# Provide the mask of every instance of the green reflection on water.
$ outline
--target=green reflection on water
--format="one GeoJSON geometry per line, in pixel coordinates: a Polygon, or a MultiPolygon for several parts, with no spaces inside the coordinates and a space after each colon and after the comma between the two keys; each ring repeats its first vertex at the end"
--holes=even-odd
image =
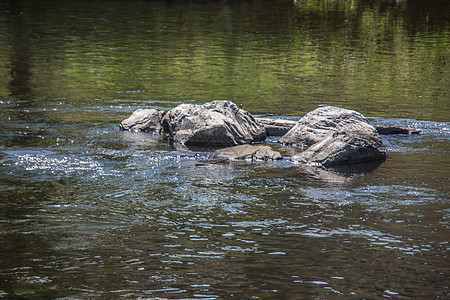
{"type": "Polygon", "coordinates": [[[415,1],[320,1],[304,0],[295,5],[291,1],[255,2],[140,2],[129,3],[100,1],[93,3],[66,1],[57,5],[51,1],[35,3],[30,1],[6,2],[0,6],[0,42],[4,45],[0,59],[0,97],[8,98],[37,99],[42,106],[48,105],[45,100],[54,99],[80,107],[88,100],[102,106],[114,99],[136,100],[137,106],[146,106],[146,100],[194,100],[199,103],[217,99],[227,99],[242,103],[247,110],[258,114],[301,115],[321,104],[342,105],[370,116],[399,117],[448,121],[449,43],[449,21],[445,17],[445,1],[430,1],[428,5],[419,4],[415,1]]]}

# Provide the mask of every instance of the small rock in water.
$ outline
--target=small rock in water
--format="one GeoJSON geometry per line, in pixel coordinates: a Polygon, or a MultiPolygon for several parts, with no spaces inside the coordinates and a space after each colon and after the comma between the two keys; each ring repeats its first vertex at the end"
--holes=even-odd
{"type": "Polygon", "coordinates": [[[272,148],[268,146],[258,145],[240,145],[238,146],[230,147],[217,150],[214,153],[217,157],[232,160],[244,160],[251,161],[262,160],[266,161],[283,159],[280,153],[276,151],[272,150],[272,148]]]}
{"type": "Polygon", "coordinates": [[[123,130],[128,131],[132,131],[139,132],[137,131],[148,132],[158,132],[161,128],[160,121],[164,113],[163,111],[159,111],[154,109],[138,109],[133,112],[131,116],[121,122],[120,127],[123,130]]]}

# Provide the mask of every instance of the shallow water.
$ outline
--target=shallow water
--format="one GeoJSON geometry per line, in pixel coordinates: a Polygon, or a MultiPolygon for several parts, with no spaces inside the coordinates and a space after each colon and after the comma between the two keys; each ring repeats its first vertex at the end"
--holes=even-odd
{"type": "MultiPolygon", "coordinates": [[[[4,45],[0,53],[0,297],[84,299],[98,298],[243,299],[376,298],[448,298],[449,259],[449,140],[448,55],[449,27],[446,1],[431,1],[425,6],[419,1],[301,1],[297,6],[288,1],[252,2],[117,1],[97,2],[8,1],[0,3],[0,42],[4,45]],[[175,149],[155,135],[119,132],[118,123],[136,109],[144,107],[168,110],[182,103],[201,103],[216,99],[229,99],[256,115],[296,119],[319,105],[338,105],[363,112],[376,125],[399,125],[421,130],[421,135],[382,136],[388,158],[384,163],[325,169],[293,165],[288,158],[277,163],[222,162],[213,158],[210,152],[175,149]]],[[[269,138],[267,143],[277,148],[276,138],[269,138]]]]}

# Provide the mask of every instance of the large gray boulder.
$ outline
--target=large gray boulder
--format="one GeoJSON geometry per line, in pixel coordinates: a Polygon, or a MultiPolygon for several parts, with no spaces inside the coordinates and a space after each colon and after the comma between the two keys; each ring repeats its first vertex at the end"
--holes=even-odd
{"type": "Polygon", "coordinates": [[[302,163],[316,165],[328,166],[345,163],[371,160],[384,159],[386,156],[385,152],[378,150],[382,145],[381,138],[377,131],[368,121],[363,115],[355,111],[336,107],[329,106],[319,108],[307,114],[286,134],[279,141],[284,145],[294,147],[304,151],[292,157],[292,159],[295,163],[302,163]]]}
{"type": "Polygon", "coordinates": [[[148,132],[158,132],[161,128],[160,121],[164,113],[164,112],[153,109],[138,109],[133,112],[131,116],[120,123],[121,130],[139,132],[137,131],[148,132]]]}
{"type": "Polygon", "coordinates": [[[381,140],[370,131],[365,128],[356,127],[351,125],[346,127],[349,132],[335,132],[325,137],[322,141],[318,142],[292,158],[295,163],[300,163],[329,166],[345,163],[375,160],[380,160],[386,158],[386,153],[377,149],[382,145],[381,140]]]}
{"type": "Polygon", "coordinates": [[[316,109],[310,112],[300,119],[295,126],[290,129],[279,141],[283,145],[297,148],[302,150],[322,140],[331,133],[342,131],[343,127],[349,124],[362,124],[361,126],[369,125],[370,127],[374,129],[363,115],[355,111],[332,106],[324,106],[316,109]]]}
{"type": "Polygon", "coordinates": [[[164,134],[172,141],[186,146],[217,147],[226,147],[262,141],[266,139],[266,132],[264,127],[256,121],[252,115],[236,106],[233,102],[227,101],[215,101],[201,105],[182,104],[168,112],[161,120],[164,134]]]}

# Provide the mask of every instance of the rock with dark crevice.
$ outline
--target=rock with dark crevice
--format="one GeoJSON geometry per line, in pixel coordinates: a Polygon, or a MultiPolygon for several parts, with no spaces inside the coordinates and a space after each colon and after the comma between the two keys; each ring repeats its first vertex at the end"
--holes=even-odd
{"type": "Polygon", "coordinates": [[[262,125],[263,125],[266,130],[267,137],[268,136],[282,136],[288,132],[292,127],[294,127],[297,122],[296,121],[280,119],[262,118],[256,118],[257,121],[262,125]]]}

